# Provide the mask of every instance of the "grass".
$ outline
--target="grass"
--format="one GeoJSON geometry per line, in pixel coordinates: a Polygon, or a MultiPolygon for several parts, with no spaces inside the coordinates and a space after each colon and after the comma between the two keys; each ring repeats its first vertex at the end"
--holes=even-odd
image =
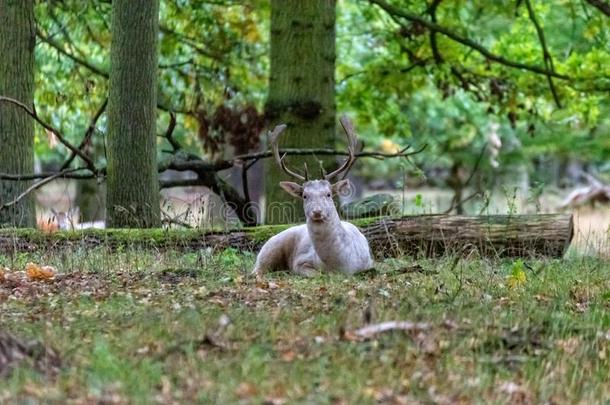
{"type": "Polygon", "coordinates": [[[56,266],[59,275],[54,282],[24,282],[16,286],[0,283],[0,327],[23,339],[36,339],[57,350],[64,364],[57,374],[44,375],[25,364],[0,380],[0,401],[145,403],[156,402],[249,403],[461,403],[512,403],[517,402],[596,403],[610,400],[610,264],[599,259],[573,256],[562,260],[520,262],[449,258],[430,260],[391,259],[377,265],[377,271],[353,277],[332,274],[306,279],[283,273],[268,274],[263,282],[248,277],[255,256],[228,250],[220,254],[160,252],[132,249],[110,252],[102,248],[0,257],[0,265],[21,271],[29,261],[56,266]],[[418,332],[396,331],[379,334],[370,339],[355,339],[353,331],[364,325],[389,320],[406,320],[430,323],[430,329],[418,332]]]}

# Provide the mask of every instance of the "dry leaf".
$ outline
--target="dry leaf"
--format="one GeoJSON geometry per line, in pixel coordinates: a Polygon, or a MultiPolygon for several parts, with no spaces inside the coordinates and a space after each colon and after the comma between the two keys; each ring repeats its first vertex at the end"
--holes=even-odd
{"type": "Polygon", "coordinates": [[[50,266],[40,266],[34,263],[29,262],[26,266],[26,274],[28,278],[32,281],[48,281],[54,278],[56,271],[54,267],[50,266]]]}
{"type": "Polygon", "coordinates": [[[292,362],[296,357],[296,353],[292,350],[286,350],[288,351],[284,351],[281,355],[281,359],[285,362],[292,362]]]}
{"type": "Polygon", "coordinates": [[[8,268],[4,267],[1,267],[0,270],[0,283],[3,283],[6,279],[6,273],[8,273],[8,268]]]}
{"type": "Polygon", "coordinates": [[[235,390],[235,393],[240,399],[244,400],[252,397],[256,395],[257,395],[257,389],[255,385],[251,383],[244,382],[239,384],[235,390]]]}

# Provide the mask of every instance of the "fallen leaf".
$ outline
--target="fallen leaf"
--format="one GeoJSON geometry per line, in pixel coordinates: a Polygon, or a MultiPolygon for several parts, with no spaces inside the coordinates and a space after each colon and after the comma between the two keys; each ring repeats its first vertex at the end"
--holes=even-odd
{"type": "Polygon", "coordinates": [[[292,350],[286,350],[288,351],[284,351],[281,355],[281,359],[285,362],[292,362],[296,357],[296,353],[292,350]]]}
{"type": "Polygon", "coordinates": [[[256,395],[258,391],[255,385],[251,383],[243,382],[239,384],[235,390],[235,394],[241,399],[244,400],[252,397],[256,395]]]}
{"type": "Polygon", "coordinates": [[[29,262],[26,266],[26,274],[28,278],[32,281],[48,281],[54,278],[56,271],[54,267],[50,266],[40,266],[34,263],[29,262]]]}
{"type": "Polygon", "coordinates": [[[2,268],[0,268],[0,283],[2,283],[6,280],[6,276],[5,275],[8,271],[8,269],[4,267],[2,268]]]}

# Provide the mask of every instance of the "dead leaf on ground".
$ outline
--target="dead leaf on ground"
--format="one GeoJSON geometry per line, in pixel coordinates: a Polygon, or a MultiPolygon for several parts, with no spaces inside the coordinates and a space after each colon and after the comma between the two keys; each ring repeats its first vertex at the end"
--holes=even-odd
{"type": "Polygon", "coordinates": [[[29,280],[34,281],[48,281],[52,280],[55,276],[56,272],[55,268],[51,266],[41,266],[31,262],[26,264],[26,274],[29,280]]]}
{"type": "Polygon", "coordinates": [[[297,356],[296,352],[292,350],[287,350],[281,353],[281,357],[282,361],[287,362],[292,362],[297,356]]]}
{"type": "Polygon", "coordinates": [[[246,382],[243,382],[239,384],[235,390],[235,393],[240,399],[245,400],[257,395],[258,391],[256,386],[254,384],[246,382]]]}
{"type": "Polygon", "coordinates": [[[579,347],[581,342],[579,336],[573,336],[566,339],[560,339],[555,341],[555,345],[567,354],[574,354],[579,347]]]}
{"type": "Polygon", "coordinates": [[[6,279],[6,273],[8,273],[8,269],[5,267],[1,267],[0,270],[0,283],[3,283],[6,279]]]}

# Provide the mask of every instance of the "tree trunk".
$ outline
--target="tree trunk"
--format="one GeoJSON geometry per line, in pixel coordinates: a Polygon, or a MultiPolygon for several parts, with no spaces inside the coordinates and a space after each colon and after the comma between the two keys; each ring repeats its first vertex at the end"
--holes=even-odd
{"type": "MultiPolygon", "coordinates": [[[[273,125],[284,123],[289,126],[282,138],[281,147],[333,147],[336,124],[335,119],[335,0],[271,0],[271,69],[266,114],[273,125]]],[[[266,199],[265,223],[299,222],[303,217],[302,205],[289,196],[279,188],[278,182],[287,178],[270,158],[266,163],[265,189],[266,199]]],[[[319,161],[312,157],[290,157],[287,164],[301,171],[306,161],[311,172],[319,173],[319,161]]]]}
{"type": "MultiPolygon", "coordinates": [[[[494,258],[501,257],[562,257],[573,238],[573,226],[572,215],[560,214],[544,214],[540,215],[455,216],[451,215],[427,215],[397,218],[386,218],[366,224],[361,221],[361,229],[368,240],[372,251],[376,258],[409,256],[422,257],[456,254],[462,256],[477,252],[482,256],[494,258]]],[[[227,232],[207,232],[200,230],[157,231],[143,230],[86,230],[82,232],[62,233],[59,237],[49,234],[13,231],[0,231],[0,254],[26,250],[37,251],[47,248],[66,248],[73,249],[77,246],[92,247],[100,246],[117,247],[149,247],[157,249],[196,251],[210,247],[214,249],[236,248],[242,250],[257,250],[272,236],[288,227],[286,226],[262,226],[227,232]]]]}
{"type": "Polygon", "coordinates": [[[160,202],[156,155],[156,116],[158,45],[157,46],[159,0],[113,0],[112,5],[112,33],[108,113],[107,188],[107,215],[109,227],[160,227],[160,202]]]}
{"type": "MultiPolygon", "coordinates": [[[[34,57],[35,37],[34,0],[0,0],[0,95],[10,97],[20,101],[29,106],[33,106],[34,82],[34,57]]],[[[6,103],[0,103],[0,173],[19,174],[34,173],[34,154],[33,145],[34,137],[33,120],[19,107],[6,103]]],[[[32,193],[17,204],[0,211],[0,224],[21,227],[35,227],[35,205],[32,193]]],[[[15,199],[30,186],[30,182],[20,181],[0,181],[0,205],[15,199]]]]}

